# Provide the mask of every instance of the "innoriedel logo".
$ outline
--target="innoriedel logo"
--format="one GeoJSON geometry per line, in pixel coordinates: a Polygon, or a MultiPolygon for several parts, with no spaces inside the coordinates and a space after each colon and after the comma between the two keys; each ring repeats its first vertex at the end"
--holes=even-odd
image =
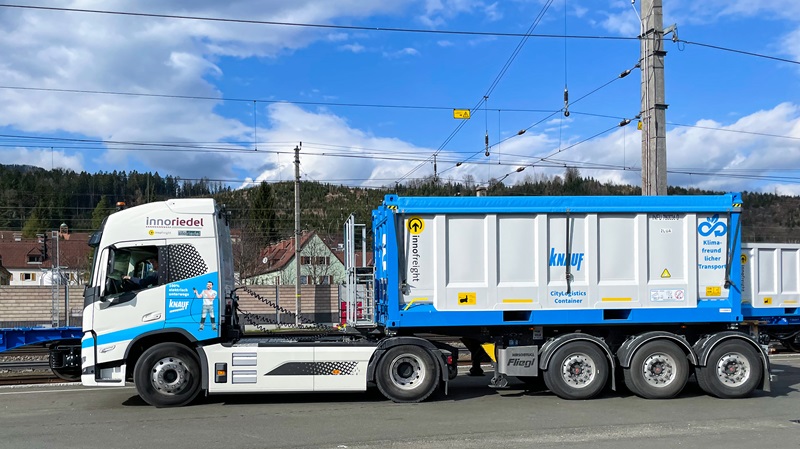
{"type": "MultiPolygon", "coordinates": [[[[566,266],[567,262],[567,257],[565,253],[556,253],[554,248],[551,248],[549,260],[549,266],[566,266]]],[[[586,254],[582,253],[571,253],[569,262],[571,266],[575,267],[576,271],[580,270],[586,254]]]]}
{"type": "Polygon", "coordinates": [[[711,217],[707,218],[706,221],[701,222],[698,226],[698,233],[702,236],[706,237],[709,236],[713,233],[715,237],[720,237],[725,235],[727,231],[727,225],[723,222],[718,220],[720,215],[716,214],[711,217]]]}
{"type": "Polygon", "coordinates": [[[195,218],[191,217],[187,218],[156,218],[146,217],[146,227],[162,227],[160,228],[168,227],[203,227],[203,218],[195,218]]]}

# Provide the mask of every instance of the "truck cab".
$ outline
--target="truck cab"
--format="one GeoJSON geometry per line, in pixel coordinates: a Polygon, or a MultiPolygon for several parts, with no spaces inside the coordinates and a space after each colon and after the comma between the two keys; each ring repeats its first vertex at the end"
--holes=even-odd
{"type": "Polygon", "coordinates": [[[122,385],[133,373],[127,372],[126,367],[133,367],[144,352],[158,341],[178,341],[189,347],[218,339],[238,328],[228,306],[233,288],[232,254],[227,214],[211,199],[176,199],[163,202],[157,202],[119,211],[109,216],[89,242],[94,248],[92,274],[84,295],[83,334],[81,345],[81,380],[84,385],[122,385]]]}

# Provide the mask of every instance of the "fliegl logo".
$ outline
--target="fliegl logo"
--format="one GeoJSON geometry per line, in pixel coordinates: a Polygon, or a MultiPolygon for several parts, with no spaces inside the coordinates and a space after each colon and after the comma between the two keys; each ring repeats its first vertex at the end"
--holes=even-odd
{"type": "Polygon", "coordinates": [[[719,215],[715,214],[699,224],[698,228],[698,232],[701,236],[708,237],[713,233],[715,237],[720,237],[725,235],[727,231],[727,225],[723,222],[719,220],[719,215]]]}

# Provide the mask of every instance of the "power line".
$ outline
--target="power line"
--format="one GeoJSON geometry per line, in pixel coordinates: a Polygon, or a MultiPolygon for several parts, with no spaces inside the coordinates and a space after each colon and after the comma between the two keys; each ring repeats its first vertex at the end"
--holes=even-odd
{"type": "MultiPolygon", "coordinates": [[[[486,92],[477,103],[473,106],[472,110],[476,110],[486,103],[489,97],[501,80],[528,39],[528,36],[523,36],[503,66],[498,74],[492,82],[486,92]]],[[[398,179],[395,183],[399,183],[418,170],[429,160],[436,157],[450,142],[466,124],[466,120],[462,120],[438,148],[430,158],[417,166],[398,179]]],[[[526,35],[530,34],[538,25],[551,5],[554,0],[548,0],[537,15],[527,30],[526,35]]],[[[487,128],[486,141],[487,151],[486,155],[488,156],[488,130],[487,128]]]]}
{"type": "Polygon", "coordinates": [[[56,7],[9,4],[0,4],[0,7],[35,10],[87,13],[95,14],[172,19],[263,25],[310,28],[333,29],[360,31],[371,31],[428,34],[474,36],[542,38],[620,40],[638,40],[638,37],[577,35],[535,34],[527,33],[499,32],[491,32],[460,30],[438,30],[390,27],[374,27],[291,22],[225,18],[204,16],[195,16],[136,12],[56,7]]]}
{"type": "Polygon", "coordinates": [[[729,52],[777,61],[800,65],[800,61],[777,57],[753,52],[741,50],[715,45],[677,39],[676,42],[704,47],[729,52]]]}

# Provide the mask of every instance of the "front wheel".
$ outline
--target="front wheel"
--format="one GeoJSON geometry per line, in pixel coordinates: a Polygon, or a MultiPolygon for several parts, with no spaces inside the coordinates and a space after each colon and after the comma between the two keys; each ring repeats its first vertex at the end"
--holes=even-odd
{"type": "Polygon", "coordinates": [[[426,399],[435,391],[439,384],[439,366],[428,351],[420,346],[408,345],[392,347],[384,355],[378,363],[375,375],[376,384],[381,393],[387,398],[395,402],[420,402],[426,399]]]}
{"type": "Polygon", "coordinates": [[[761,383],[763,372],[762,360],[755,348],[745,341],[736,339],[721,343],[711,351],[705,367],[696,367],[696,373],[699,385],[705,392],[720,398],[738,398],[749,396],[761,383]]]}
{"type": "Polygon", "coordinates": [[[594,344],[583,341],[576,341],[565,344],[555,352],[543,377],[548,389],[561,398],[570,400],[581,399],[590,399],[601,393],[607,382],[609,374],[609,367],[606,357],[600,349],[594,344]]]}
{"type": "Polygon", "coordinates": [[[201,375],[198,361],[196,355],[188,347],[175,343],[160,343],[146,350],[136,364],[133,377],[137,391],[141,398],[149,404],[158,407],[184,406],[194,400],[199,395],[201,384],[201,375]]]}
{"type": "Polygon", "coordinates": [[[668,341],[653,341],[642,346],[633,356],[630,367],[624,370],[625,385],[635,394],[647,399],[665,399],[674,397],[682,391],[689,377],[689,365],[686,355],[675,343],[668,341]]]}

